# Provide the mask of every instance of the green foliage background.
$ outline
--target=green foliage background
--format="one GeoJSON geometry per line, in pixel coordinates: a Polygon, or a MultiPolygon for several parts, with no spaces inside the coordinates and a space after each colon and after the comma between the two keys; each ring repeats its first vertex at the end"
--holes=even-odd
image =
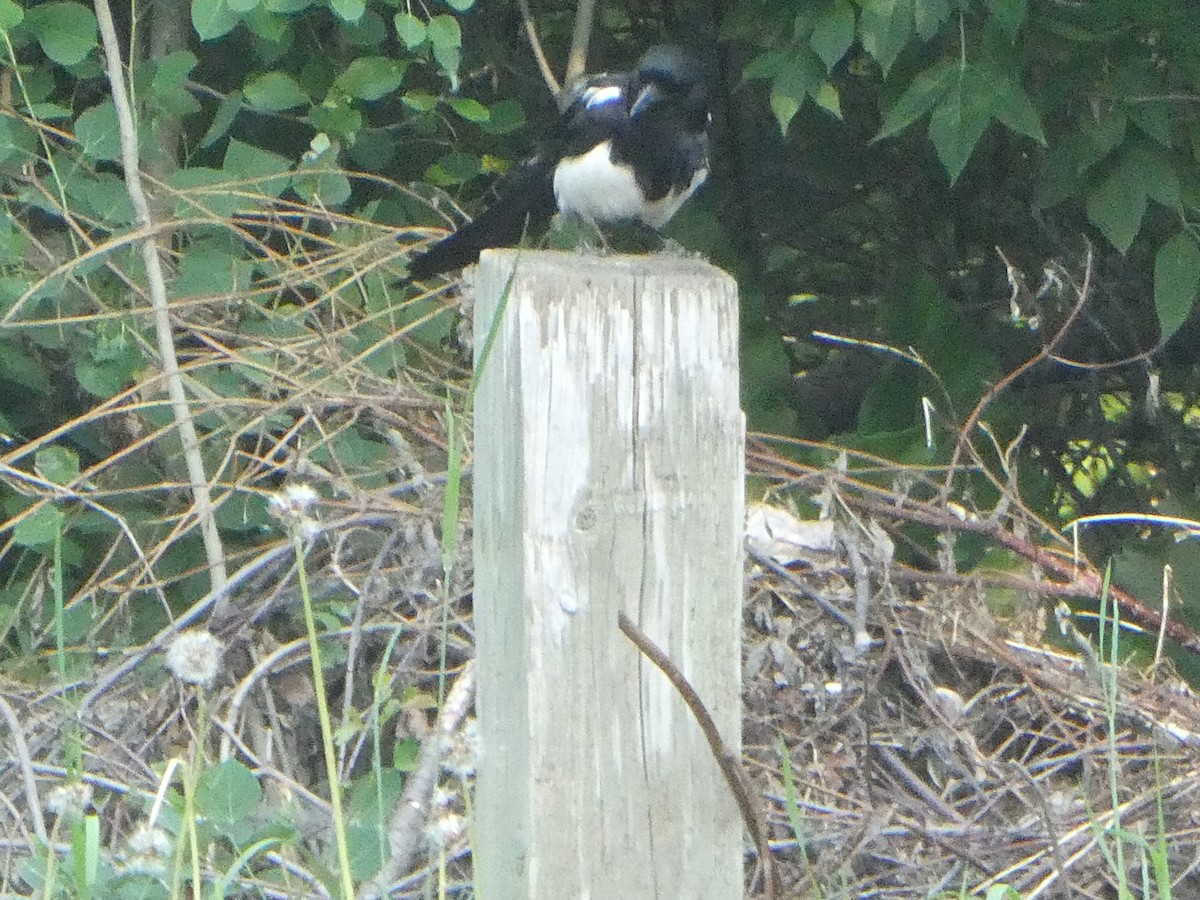
{"type": "MultiPolygon", "coordinates": [[[[758,0],[625,3],[602,3],[592,39],[591,68],[628,66],[648,44],[668,40],[692,46],[708,65],[714,96],[714,171],[709,187],[673,224],[674,237],[737,275],[742,290],[745,403],[755,428],[860,446],[902,461],[946,463],[958,428],[990,386],[1037,353],[1066,319],[1086,278],[1088,302],[1050,361],[1032,368],[988,405],[983,419],[1004,447],[1026,430],[1013,461],[1024,498],[1050,520],[1120,508],[1198,517],[1197,367],[1200,179],[1200,10],[1187,0],[758,0]],[[927,443],[922,408],[932,402],[935,438],[927,443]]],[[[406,246],[485,203],[493,178],[532,150],[555,109],[524,35],[519,4],[510,0],[194,0],[188,4],[134,4],[118,12],[158,236],[169,249],[174,323],[224,537],[233,556],[252,554],[269,527],[265,498],[299,457],[351,492],[396,480],[395,448],[417,439],[463,374],[452,347],[453,301],[403,280],[406,246]]],[[[0,501],[9,528],[0,561],[0,634],[29,650],[49,639],[35,588],[58,554],[65,571],[71,640],[138,640],[208,589],[178,445],[161,386],[133,211],[122,179],[117,124],[91,8],[79,2],[0,3],[4,72],[0,79],[0,430],[5,434],[0,501]]],[[[1155,580],[1147,560],[1171,558],[1185,578],[1195,578],[1194,554],[1159,534],[1129,550],[1132,533],[1107,531],[1100,550],[1123,550],[1141,587],[1155,580]]],[[[551,63],[565,59],[577,11],[574,3],[546,0],[532,14],[551,63]]],[[[980,482],[964,498],[985,508],[996,500],[980,482]]]]}

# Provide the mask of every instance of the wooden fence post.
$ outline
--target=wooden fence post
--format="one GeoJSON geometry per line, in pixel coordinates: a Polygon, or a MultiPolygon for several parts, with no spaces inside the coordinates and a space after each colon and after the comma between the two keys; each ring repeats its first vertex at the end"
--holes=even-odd
{"type": "Polygon", "coordinates": [[[478,358],[498,313],[497,336],[483,364],[475,404],[474,498],[475,615],[481,756],[477,780],[474,850],[476,881],[481,900],[741,900],[744,833],[738,810],[696,722],[667,680],[618,630],[618,611],[624,611],[682,670],[707,706],[730,749],[740,751],[740,641],[743,573],[744,423],[739,404],[737,292],[732,278],[704,262],[668,256],[634,257],[523,251],[486,251],[475,275],[475,343],[478,358]]]}

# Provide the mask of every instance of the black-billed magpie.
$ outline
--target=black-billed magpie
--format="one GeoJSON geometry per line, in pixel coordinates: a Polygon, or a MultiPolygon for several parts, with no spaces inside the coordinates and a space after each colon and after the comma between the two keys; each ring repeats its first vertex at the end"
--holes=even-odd
{"type": "Polygon", "coordinates": [[[409,274],[418,280],[473,263],[483,249],[516,245],[526,233],[535,235],[544,230],[555,211],[600,225],[631,221],[660,230],[700,186],[708,174],[708,96],[700,64],[677,47],[661,46],[648,50],[633,71],[589,77],[574,90],[562,116],[560,129],[539,155],[522,166],[502,186],[497,201],[473,221],[409,261],[409,274]]]}

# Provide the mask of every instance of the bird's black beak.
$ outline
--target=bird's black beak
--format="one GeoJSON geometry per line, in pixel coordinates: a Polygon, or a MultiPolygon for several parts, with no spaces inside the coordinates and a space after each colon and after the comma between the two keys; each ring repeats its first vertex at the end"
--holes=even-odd
{"type": "Polygon", "coordinates": [[[638,95],[631,106],[629,115],[631,119],[636,119],[641,113],[659,103],[665,96],[664,91],[655,84],[651,83],[645,86],[638,95]]]}

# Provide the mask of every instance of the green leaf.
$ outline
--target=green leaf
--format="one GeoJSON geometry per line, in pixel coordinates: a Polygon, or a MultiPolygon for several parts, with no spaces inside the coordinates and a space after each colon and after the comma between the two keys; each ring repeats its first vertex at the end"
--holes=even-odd
{"type": "Polygon", "coordinates": [[[311,142],[310,151],[306,154],[293,179],[293,187],[307,203],[319,203],[324,206],[338,206],[348,201],[352,189],[349,180],[336,166],[341,147],[332,142],[326,134],[320,133],[311,142]]]}
{"type": "Polygon", "coordinates": [[[110,399],[127,388],[133,383],[136,372],[145,367],[146,361],[136,347],[130,341],[123,341],[123,355],[109,358],[105,355],[96,354],[76,357],[74,368],[75,377],[81,388],[91,395],[102,400],[110,399]]]}
{"type": "Polygon", "coordinates": [[[24,10],[11,0],[0,0],[0,31],[7,33],[22,23],[24,19],[24,10]]]}
{"type": "Polygon", "coordinates": [[[226,0],[192,0],[191,15],[193,26],[201,40],[206,41],[220,37],[231,31],[238,23],[239,17],[228,5],[226,0]]]}
{"type": "Polygon", "coordinates": [[[460,184],[479,174],[481,170],[481,163],[479,157],[454,149],[427,168],[424,179],[432,184],[444,187],[460,184]]]}
{"type": "Polygon", "coordinates": [[[1038,114],[1022,87],[1006,75],[977,69],[989,84],[992,92],[991,107],[993,116],[1014,132],[1031,138],[1043,146],[1047,144],[1038,114]]]}
{"type": "Polygon", "coordinates": [[[874,58],[886,77],[892,65],[913,35],[914,19],[914,0],[863,0],[859,25],[861,43],[866,52],[874,58]]]}
{"type": "Polygon", "coordinates": [[[1119,166],[1092,191],[1086,201],[1086,210],[1090,220],[1122,254],[1128,249],[1137,233],[1149,199],[1139,177],[1132,177],[1124,166],[1119,166]]]}
{"type": "Polygon", "coordinates": [[[244,15],[253,11],[258,7],[260,0],[226,0],[230,10],[240,15],[244,15]]]}
{"type": "MultiPolygon", "coordinates": [[[[345,345],[346,349],[368,369],[380,378],[394,378],[405,366],[406,361],[405,346],[391,331],[364,324],[356,328],[352,337],[345,345]]],[[[367,307],[390,308],[391,303],[386,305],[380,291],[375,291],[367,296],[367,307]]]]}
{"type": "MultiPolygon", "coordinates": [[[[351,823],[346,825],[346,842],[350,876],[355,883],[367,881],[380,870],[386,859],[387,839],[381,826],[377,824],[367,824],[351,823]]],[[[381,821],[387,821],[385,816],[381,821]]]]}
{"type": "Polygon", "coordinates": [[[17,545],[29,548],[37,548],[51,546],[61,533],[65,515],[55,506],[47,504],[19,522],[13,530],[13,540],[17,545]]]}
{"type": "Polygon", "coordinates": [[[281,72],[269,72],[247,81],[244,88],[245,96],[251,105],[269,111],[280,111],[297,107],[309,103],[310,99],[297,82],[288,74],[281,72]]]}
{"type": "Polygon", "coordinates": [[[829,81],[824,81],[813,96],[814,100],[820,108],[824,109],[836,118],[841,119],[840,94],[838,88],[829,81]]]}
{"type": "Polygon", "coordinates": [[[909,86],[886,114],[880,131],[872,140],[877,141],[902,131],[933,108],[952,86],[958,73],[957,61],[946,60],[917,74],[909,86]]]}
{"type": "Polygon", "coordinates": [[[408,91],[401,98],[403,104],[418,112],[427,112],[433,109],[437,106],[438,99],[435,95],[419,91],[408,91]]]}
{"type": "Polygon", "coordinates": [[[404,334],[431,348],[442,346],[452,333],[454,325],[452,310],[443,300],[433,298],[406,303],[401,309],[399,318],[403,326],[397,333],[404,334]]]}
{"type": "MultiPolygon", "coordinates": [[[[350,470],[349,474],[354,475],[377,472],[393,452],[386,443],[365,438],[357,429],[350,428],[343,431],[332,437],[328,445],[320,448],[314,447],[312,457],[322,465],[330,464],[350,470]]],[[[374,477],[363,478],[363,483],[374,481],[374,477]]]]}
{"type": "Polygon", "coordinates": [[[766,51],[758,55],[747,64],[743,71],[742,78],[743,82],[759,79],[773,79],[786,69],[793,58],[793,54],[781,51],[766,51]]]}
{"type": "Polygon", "coordinates": [[[86,353],[77,355],[75,366],[76,377],[82,387],[94,396],[103,399],[113,397],[132,383],[136,372],[144,368],[146,363],[141,344],[129,330],[119,323],[101,322],[96,326],[91,345],[86,353]]]}
{"type": "Polygon", "coordinates": [[[1161,330],[1160,341],[1164,342],[1172,336],[1189,316],[1194,306],[1200,286],[1200,249],[1191,235],[1186,230],[1181,230],[1162,246],[1156,256],[1154,272],[1155,305],[1161,330]]]}
{"type": "Polygon", "coordinates": [[[187,218],[191,217],[226,219],[232,216],[239,206],[239,199],[230,189],[228,176],[224,171],[203,167],[192,167],[173,171],[168,178],[168,185],[178,192],[173,199],[173,210],[176,217],[187,218]]]}
{"type": "Polygon", "coordinates": [[[313,108],[309,114],[309,120],[313,127],[329,134],[346,138],[353,144],[358,140],[359,134],[364,125],[363,113],[352,105],[350,99],[327,98],[321,105],[313,108]]]}
{"type": "Polygon", "coordinates": [[[448,15],[438,15],[430,19],[427,28],[427,34],[435,59],[442,70],[450,80],[453,88],[457,90],[457,74],[461,57],[461,30],[458,20],[448,15]]]}
{"type": "Polygon", "coordinates": [[[1122,166],[1132,179],[1139,180],[1145,192],[1150,198],[1172,209],[1178,209],[1181,204],[1179,175],[1171,158],[1158,147],[1141,140],[1131,142],[1124,154],[1122,166]]]}
{"type": "Polygon", "coordinates": [[[200,106],[186,85],[189,76],[198,63],[197,57],[189,51],[181,50],[169,54],[156,61],[151,85],[155,99],[162,110],[172,115],[183,116],[199,111],[200,106]]]}
{"type": "Polygon", "coordinates": [[[245,290],[251,285],[252,265],[250,261],[230,251],[227,246],[217,246],[211,243],[196,244],[186,252],[181,261],[179,275],[171,286],[172,297],[201,296],[229,297],[245,290]]]}
{"type": "MultiPolygon", "coordinates": [[[[22,230],[15,228],[11,219],[0,218],[0,266],[13,266],[21,261],[31,244],[29,236],[22,230]]],[[[24,283],[16,278],[13,283],[23,284],[17,295],[24,293],[24,283]]],[[[7,300],[4,290],[0,290],[0,298],[7,300]]]]}
{"type": "Polygon", "coordinates": [[[230,759],[213,768],[206,769],[197,784],[195,800],[197,814],[214,822],[218,828],[226,828],[243,822],[257,810],[262,798],[262,789],[252,772],[240,761],[230,759]]]}
{"type": "Polygon", "coordinates": [[[450,98],[449,105],[457,114],[468,121],[479,123],[487,122],[490,117],[490,112],[486,106],[473,98],[450,98]]]}
{"type": "Polygon", "coordinates": [[[825,65],[827,71],[831,71],[836,64],[842,59],[851,46],[854,36],[854,9],[848,0],[833,0],[822,8],[814,20],[810,43],[812,49],[825,65]]]}
{"type": "Polygon", "coordinates": [[[80,467],[78,454],[69,448],[58,446],[50,446],[42,449],[36,453],[34,466],[35,472],[45,479],[61,486],[69,484],[78,478],[80,473],[80,467]]]}
{"type": "Polygon", "coordinates": [[[1145,134],[1164,146],[1169,147],[1173,146],[1170,116],[1167,103],[1163,101],[1150,101],[1142,100],[1128,105],[1129,117],[1145,134]]]}
{"type": "Polygon", "coordinates": [[[0,162],[14,157],[27,158],[35,151],[36,138],[32,130],[16,120],[0,115],[0,162]]]}
{"type": "Polygon", "coordinates": [[[914,21],[917,34],[922,40],[929,41],[936,35],[949,16],[950,12],[949,0],[916,0],[914,11],[914,21]]]}
{"type": "Polygon", "coordinates": [[[397,741],[394,747],[392,765],[401,772],[412,772],[416,770],[420,747],[419,742],[414,738],[407,738],[401,741],[397,741]]]}
{"type": "Polygon", "coordinates": [[[972,152],[988,125],[993,111],[991,105],[993,98],[988,80],[975,67],[967,66],[960,69],[958,78],[952,81],[950,88],[932,113],[929,128],[929,136],[952,182],[957,180],[972,152]]]}
{"type": "Polygon", "coordinates": [[[82,62],[98,44],[98,34],[97,21],[92,10],[78,3],[66,2],[53,2],[32,7],[26,12],[25,24],[37,39],[43,50],[51,60],[65,66],[71,66],[82,62]]]}
{"type": "Polygon", "coordinates": [[[0,357],[0,374],[4,379],[25,387],[35,395],[47,395],[51,390],[51,383],[47,370],[48,366],[41,360],[29,354],[10,340],[5,342],[0,357]]]}
{"type": "Polygon", "coordinates": [[[475,0],[445,0],[448,6],[455,11],[461,13],[470,10],[474,5],[475,0]]]}
{"type": "Polygon", "coordinates": [[[770,98],[770,106],[780,126],[781,133],[786,134],[788,127],[805,99],[816,94],[825,80],[825,69],[819,59],[811,51],[804,51],[790,59],[788,65],[781,70],[772,83],[770,98]]]}
{"type": "Polygon", "coordinates": [[[1075,170],[1080,175],[1092,166],[1106,158],[1124,139],[1127,129],[1127,117],[1123,111],[1115,107],[1102,107],[1095,116],[1089,114],[1081,115],[1077,122],[1077,133],[1074,137],[1076,160],[1075,170]]]}
{"type": "Polygon", "coordinates": [[[987,0],[987,5],[994,19],[1011,43],[1015,41],[1026,14],[1027,0],[987,0]]]}
{"type": "Polygon", "coordinates": [[[364,0],[332,0],[331,7],[336,15],[345,22],[356,23],[361,19],[365,11],[365,4],[364,0]]]}
{"type": "Polygon", "coordinates": [[[252,183],[241,185],[243,189],[255,187],[269,196],[279,196],[289,185],[291,164],[289,160],[275,153],[235,140],[230,140],[226,153],[223,166],[226,176],[232,180],[252,183]]]}
{"type": "Polygon", "coordinates": [[[31,104],[29,108],[31,116],[43,120],[52,120],[69,118],[72,114],[72,110],[64,105],[52,102],[41,102],[31,104]]]}
{"type": "Polygon", "coordinates": [[[511,133],[525,125],[526,121],[523,108],[518,101],[511,99],[503,99],[491,105],[487,121],[482,124],[485,130],[490,134],[502,135],[511,133]]]}
{"type": "Polygon", "coordinates": [[[211,124],[201,140],[200,147],[208,148],[227,133],[242,108],[242,94],[240,90],[235,90],[225,97],[219,106],[211,124]]]}
{"type": "Polygon", "coordinates": [[[92,160],[114,161],[119,159],[121,152],[118,122],[115,107],[111,100],[106,100],[80,114],[76,122],[75,134],[84,155],[92,160]]]}
{"type": "Polygon", "coordinates": [[[336,85],[349,96],[368,101],[379,100],[396,90],[401,84],[406,66],[404,62],[378,56],[355,59],[336,79],[336,85]]]}
{"type": "Polygon", "coordinates": [[[403,773],[395,768],[382,768],[379,780],[371,773],[355,778],[346,803],[346,817],[348,822],[359,824],[368,824],[386,821],[391,811],[399,801],[404,787],[403,773]]]}
{"type": "Polygon", "coordinates": [[[425,42],[427,35],[427,26],[423,21],[411,13],[403,12],[396,15],[394,19],[395,28],[398,36],[407,49],[411,51],[425,42]]]}
{"type": "Polygon", "coordinates": [[[265,43],[260,45],[257,49],[260,61],[264,64],[269,64],[279,59],[289,48],[293,35],[289,17],[260,5],[257,5],[245,15],[243,20],[248,29],[265,43]]]}
{"type": "Polygon", "coordinates": [[[89,173],[84,170],[79,170],[66,180],[66,192],[68,196],[77,200],[87,212],[106,223],[112,225],[132,224],[135,220],[136,216],[128,196],[127,187],[123,179],[110,172],[89,173]]]}

